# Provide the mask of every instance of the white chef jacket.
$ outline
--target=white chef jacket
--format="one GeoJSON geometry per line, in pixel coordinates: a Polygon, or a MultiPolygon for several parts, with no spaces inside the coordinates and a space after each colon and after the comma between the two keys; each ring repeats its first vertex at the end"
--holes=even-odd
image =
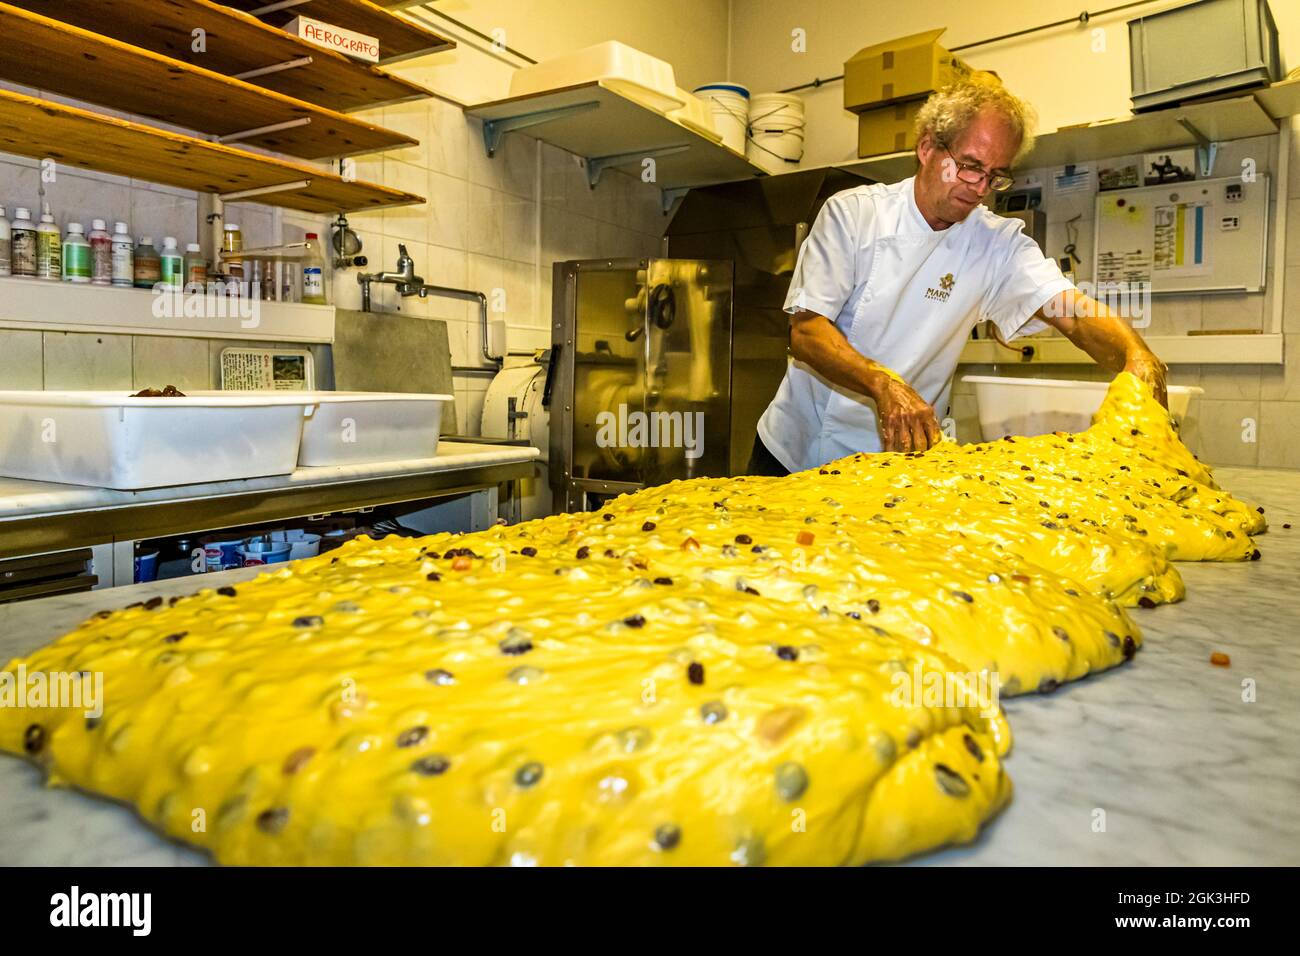
{"type": "MultiPolygon", "coordinates": [[[[865,185],[834,194],[826,201],[800,251],[784,307],[789,314],[804,309],[830,318],[857,352],[895,371],[942,416],[947,407],[952,377],[971,328],[981,319],[993,320],[1005,340],[1047,328],[1031,316],[1051,298],[1073,286],[1023,231],[1023,222],[998,215],[978,205],[965,220],[938,232],[930,227],[916,206],[913,177],[894,184],[865,185]]],[[[777,394],[758,422],[758,435],[775,457],[791,472],[811,468],[850,454],[882,450],[875,407],[871,399],[830,383],[804,363],[792,359],[777,394]]]]}

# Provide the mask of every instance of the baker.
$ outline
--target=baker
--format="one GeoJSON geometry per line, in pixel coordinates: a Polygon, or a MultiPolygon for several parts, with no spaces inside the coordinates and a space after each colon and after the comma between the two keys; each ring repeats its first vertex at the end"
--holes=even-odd
{"type": "Polygon", "coordinates": [[[1126,369],[1148,383],[1164,405],[1166,368],[1125,319],[1075,288],[1014,219],[999,217],[981,204],[991,191],[1005,191],[1014,181],[1009,171],[1031,142],[1032,109],[995,81],[974,79],[947,86],[927,100],[917,117],[919,171],[896,184],[865,185],[837,193],[826,201],[799,253],[784,309],[791,314],[790,362],[780,388],[760,420],[748,472],[757,475],[783,475],[859,452],[928,450],[941,436],[935,409],[946,410],[954,371],[975,323],[990,320],[1005,341],[1053,326],[1102,366],[1115,373],[1126,369]]]}

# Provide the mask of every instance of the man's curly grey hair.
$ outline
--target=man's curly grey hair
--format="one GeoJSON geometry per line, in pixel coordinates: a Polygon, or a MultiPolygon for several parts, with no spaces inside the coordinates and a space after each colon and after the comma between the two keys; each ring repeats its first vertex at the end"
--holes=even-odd
{"type": "Polygon", "coordinates": [[[952,145],[982,111],[992,109],[1001,114],[1021,140],[1015,159],[1021,159],[1032,146],[1037,117],[1031,106],[1005,88],[995,76],[976,73],[943,87],[932,95],[920,109],[915,122],[916,140],[929,133],[942,143],[952,145]]]}

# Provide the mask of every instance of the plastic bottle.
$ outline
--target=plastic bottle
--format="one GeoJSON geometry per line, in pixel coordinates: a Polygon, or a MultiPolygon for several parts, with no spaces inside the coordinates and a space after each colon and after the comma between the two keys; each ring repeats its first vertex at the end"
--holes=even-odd
{"type": "Polygon", "coordinates": [[[84,234],[84,226],[80,223],[72,222],[67,224],[67,233],[63,240],[61,252],[62,268],[62,281],[82,284],[91,282],[92,274],[91,247],[84,234]]]}
{"type": "Polygon", "coordinates": [[[112,237],[106,230],[105,220],[94,219],[92,223],[92,229],[87,237],[91,252],[91,280],[94,285],[106,286],[111,284],[112,276],[112,237]]]}
{"type": "Polygon", "coordinates": [[[36,228],[30,217],[30,210],[24,207],[16,207],[15,217],[11,225],[11,272],[14,277],[34,277],[36,273],[37,249],[37,239],[36,228]]]}
{"type": "Polygon", "coordinates": [[[164,237],[164,246],[160,256],[161,279],[164,287],[171,289],[178,289],[183,287],[185,270],[184,255],[179,251],[175,237],[164,237]]]}
{"type": "Polygon", "coordinates": [[[152,289],[161,279],[161,263],[159,255],[150,236],[143,236],[134,251],[133,274],[133,285],[137,288],[152,289]]]}
{"type": "MultiPolygon", "coordinates": [[[[222,251],[226,253],[238,253],[243,251],[242,233],[238,224],[228,222],[223,225],[223,238],[222,251]]],[[[231,259],[224,263],[225,272],[240,283],[245,275],[242,259],[231,259]]]]}
{"type": "Polygon", "coordinates": [[[12,227],[6,216],[6,208],[0,204],[0,276],[10,276],[12,269],[11,261],[12,249],[12,227]]]}
{"type": "Polygon", "coordinates": [[[37,247],[36,278],[60,282],[62,275],[62,237],[47,203],[36,229],[37,247]]]}
{"type": "Polygon", "coordinates": [[[303,262],[302,269],[303,280],[301,303],[308,304],[327,305],[324,282],[324,262],[320,252],[319,240],[316,233],[307,233],[306,240],[314,245],[303,262]]]}
{"type": "Polygon", "coordinates": [[[116,222],[114,234],[111,238],[111,284],[115,287],[131,288],[134,283],[134,266],[133,243],[128,231],[128,223],[116,222]]]}
{"type": "Polygon", "coordinates": [[[196,243],[189,243],[186,247],[186,252],[184,258],[184,283],[187,288],[193,285],[197,285],[201,291],[207,282],[207,261],[202,257],[200,244],[196,243]]]}

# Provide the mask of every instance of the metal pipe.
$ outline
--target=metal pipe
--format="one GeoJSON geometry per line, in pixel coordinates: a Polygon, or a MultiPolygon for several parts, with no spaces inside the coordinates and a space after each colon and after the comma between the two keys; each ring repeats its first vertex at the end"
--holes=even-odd
{"type": "MultiPolygon", "coordinates": [[[[1086,25],[1091,19],[1135,7],[1149,4],[1157,0],[1132,0],[1134,1],[1103,9],[1094,13],[1084,10],[1074,17],[1063,19],[984,39],[949,48],[949,52],[957,52],[1006,40],[1070,24],[1086,25]]],[[[823,85],[844,79],[844,73],[825,78],[815,77],[812,81],[783,89],[778,92],[787,94],[799,92],[808,89],[816,89],[823,85]]]]}
{"type": "Polygon", "coordinates": [[[481,336],[481,350],[483,358],[495,368],[499,368],[503,360],[495,358],[490,354],[488,336],[488,310],[486,296],[482,292],[425,284],[419,288],[419,294],[422,299],[428,294],[440,295],[446,297],[476,301],[479,307],[481,336]]]}

